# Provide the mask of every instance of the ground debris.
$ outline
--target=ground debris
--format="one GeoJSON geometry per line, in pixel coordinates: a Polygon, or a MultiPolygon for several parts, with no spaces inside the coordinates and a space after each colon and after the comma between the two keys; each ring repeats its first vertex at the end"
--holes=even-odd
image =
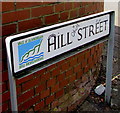
{"type": "Polygon", "coordinates": [[[106,80],[105,74],[102,74],[102,76],[99,76],[96,82],[95,86],[93,86],[89,95],[83,103],[82,105],[79,105],[75,111],[78,113],[82,113],[82,111],[85,111],[85,113],[87,112],[89,113],[90,111],[94,111],[94,113],[96,112],[97,113],[101,113],[105,112],[106,113],[106,112],[111,113],[120,113],[120,79],[118,78],[113,80],[112,83],[112,92],[111,101],[111,105],[108,105],[105,101],[105,92],[101,95],[97,95],[94,91],[94,90],[96,87],[97,86],[101,84],[105,83],[105,78],[106,80]]]}

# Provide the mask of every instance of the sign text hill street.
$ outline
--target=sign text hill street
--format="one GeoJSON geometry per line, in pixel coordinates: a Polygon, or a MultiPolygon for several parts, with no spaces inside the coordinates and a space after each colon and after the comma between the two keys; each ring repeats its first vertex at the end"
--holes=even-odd
{"type": "Polygon", "coordinates": [[[108,13],[102,14],[95,14],[90,16],[84,17],[54,25],[39,29],[24,33],[8,37],[6,41],[8,44],[10,48],[10,57],[12,65],[12,71],[14,74],[30,67],[47,60],[66,52],[67,52],[81,46],[91,42],[109,35],[110,31],[110,14],[108,13]]]}

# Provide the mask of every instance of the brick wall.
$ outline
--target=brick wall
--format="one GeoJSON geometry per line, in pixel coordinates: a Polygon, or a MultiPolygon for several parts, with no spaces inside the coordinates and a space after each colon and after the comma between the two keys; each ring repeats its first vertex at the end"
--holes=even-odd
{"type": "MultiPolygon", "coordinates": [[[[91,88],[94,84],[96,79],[99,72],[100,62],[100,58],[102,51],[102,44],[99,45],[73,56],[68,58],[53,65],[35,73],[21,79],[16,79],[17,91],[17,95],[18,107],[19,111],[61,111],[65,110],[70,111],[76,108],[77,105],[81,103],[86,98],[89,93],[91,88]]],[[[2,111],[11,110],[10,99],[10,93],[8,76],[7,65],[7,61],[5,43],[5,38],[10,35],[12,35],[42,27],[58,23],[80,17],[103,11],[103,3],[95,2],[66,2],[62,3],[54,2],[42,2],[44,3],[38,2],[2,2],[2,36],[0,39],[1,44],[2,42],[2,46],[0,49],[2,55],[0,58],[0,75],[3,77],[0,80],[0,85],[1,89],[0,94],[2,97],[2,104],[0,104],[0,108],[2,111]]]]}

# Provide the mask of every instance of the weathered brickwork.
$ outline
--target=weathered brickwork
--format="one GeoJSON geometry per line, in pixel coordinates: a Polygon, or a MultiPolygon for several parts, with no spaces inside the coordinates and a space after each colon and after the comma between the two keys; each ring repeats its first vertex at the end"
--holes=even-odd
{"type": "MultiPolygon", "coordinates": [[[[16,79],[17,91],[18,110],[21,111],[66,111],[70,111],[76,108],[77,105],[81,103],[86,98],[89,93],[91,88],[94,84],[96,79],[99,72],[100,64],[100,60],[102,49],[103,43],[98,45],[71,57],[70,57],[55,64],[42,70],[21,79],[16,79]]],[[[0,80],[0,86],[2,89],[0,92],[1,97],[2,95],[2,104],[0,104],[0,109],[3,111],[11,110],[10,99],[10,93],[8,76],[7,63],[6,51],[5,44],[5,38],[8,36],[31,30],[66,21],[85,16],[95,13],[102,12],[103,10],[103,3],[95,2],[61,2],[63,3],[57,2],[2,2],[2,35],[0,41],[2,43],[2,47],[0,47],[1,56],[0,59],[0,75],[3,77],[0,80]]]]}

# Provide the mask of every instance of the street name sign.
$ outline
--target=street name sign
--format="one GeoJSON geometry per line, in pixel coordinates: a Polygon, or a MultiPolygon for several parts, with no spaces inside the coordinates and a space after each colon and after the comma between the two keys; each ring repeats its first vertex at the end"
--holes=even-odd
{"type": "Polygon", "coordinates": [[[54,25],[47,27],[42,28],[24,33],[8,37],[7,36],[6,43],[7,47],[9,50],[9,57],[10,57],[13,75],[14,75],[28,68],[47,60],[76,48],[101,38],[106,36],[109,35],[110,31],[110,14],[108,13],[98,13],[100,14],[96,14],[89,16],[84,17],[69,21],[54,25]]]}

